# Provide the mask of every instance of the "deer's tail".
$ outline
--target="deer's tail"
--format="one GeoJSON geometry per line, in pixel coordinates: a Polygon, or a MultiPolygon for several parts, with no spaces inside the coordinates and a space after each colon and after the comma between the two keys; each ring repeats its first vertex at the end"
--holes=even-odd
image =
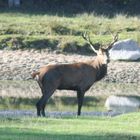
{"type": "Polygon", "coordinates": [[[33,79],[35,79],[37,75],[38,76],[40,73],[38,70],[37,72],[33,72],[31,75],[33,79]]]}
{"type": "Polygon", "coordinates": [[[43,91],[43,87],[41,81],[39,80],[39,76],[40,72],[38,70],[37,72],[33,72],[31,75],[34,80],[35,78],[38,83],[42,91],[43,91]]]}

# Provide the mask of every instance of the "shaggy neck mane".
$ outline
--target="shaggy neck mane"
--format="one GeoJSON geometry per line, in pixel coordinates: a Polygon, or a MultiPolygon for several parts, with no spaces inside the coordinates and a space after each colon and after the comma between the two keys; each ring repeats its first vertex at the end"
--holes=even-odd
{"type": "Polygon", "coordinates": [[[98,82],[100,80],[107,74],[107,64],[105,64],[101,65],[98,69],[96,78],[98,82]]]}
{"type": "Polygon", "coordinates": [[[98,57],[96,58],[95,58],[94,62],[93,60],[91,65],[96,69],[97,69],[96,80],[98,81],[102,79],[107,73],[107,64],[102,63],[102,62],[98,57]]]}

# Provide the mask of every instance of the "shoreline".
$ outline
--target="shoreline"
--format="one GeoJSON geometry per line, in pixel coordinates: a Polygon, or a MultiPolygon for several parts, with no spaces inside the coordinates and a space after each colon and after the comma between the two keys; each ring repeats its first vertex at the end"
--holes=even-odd
{"type": "MultiPolygon", "coordinates": [[[[22,116],[27,117],[37,117],[36,112],[37,111],[27,110],[1,110],[0,112],[0,116],[3,117],[24,117],[22,116]]],[[[75,112],[65,111],[61,112],[63,111],[59,112],[61,111],[53,111],[49,112],[46,112],[46,117],[52,118],[56,118],[71,117],[77,117],[77,113],[75,112]]],[[[94,116],[109,117],[113,117],[123,114],[119,112],[102,112],[96,111],[92,112],[90,111],[88,112],[81,112],[81,116],[86,116],[84,117],[88,116],[86,117],[94,116]]]]}

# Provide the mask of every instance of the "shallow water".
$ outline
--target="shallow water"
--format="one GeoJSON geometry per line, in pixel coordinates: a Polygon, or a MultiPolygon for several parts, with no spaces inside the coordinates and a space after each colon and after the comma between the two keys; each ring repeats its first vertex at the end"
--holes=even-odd
{"type": "MultiPolygon", "coordinates": [[[[30,109],[35,110],[35,105],[41,96],[41,92],[36,81],[0,81],[0,107],[2,110],[6,109],[30,109]]],[[[140,96],[140,87],[138,84],[130,83],[132,84],[112,83],[99,82],[95,84],[94,84],[86,94],[85,97],[84,104],[82,110],[85,111],[105,111],[104,103],[105,103],[106,98],[110,95],[119,95],[136,96],[140,96]]],[[[65,90],[61,91],[57,90],[49,100],[46,107],[48,111],[76,111],[77,109],[77,102],[76,93],[73,91],[67,91],[65,90]]]]}

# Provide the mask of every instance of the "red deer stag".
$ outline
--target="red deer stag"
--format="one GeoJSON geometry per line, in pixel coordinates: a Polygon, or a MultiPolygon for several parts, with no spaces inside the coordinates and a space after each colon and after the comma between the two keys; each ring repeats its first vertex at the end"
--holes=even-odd
{"type": "Polygon", "coordinates": [[[109,55],[108,51],[112,46],[118,39],[118,35],[115,35],[114,38],[113,42],[109,44],[106,48],[101,48],[98,50],[95,49],[92,44],[88,35],[85,33],[83,37],[97,55],[94,60],[93,60],[86,62],[81,62],[70,64],[61,64],[55,65],[57,64],[52,65],[48,65],[41,68],[40,69],[39,71],[32,73],[32,77],[37,79],[37,80],[42,92],[42,96],[40,100],[38,101],[36,105],[37,109],[37,115],[40,116],[45,116],[45,107],[46,103],[48,100],[52,95],[56,89],[63,90],[63,89],[68,90],[72,90],[77,91],[78,109],[77,115],[80,115],[84,97],[85,92],[91,87],[93,83],[100,80],[106,75],[107,71],[107,65],[109,61],[109,55]]]}

